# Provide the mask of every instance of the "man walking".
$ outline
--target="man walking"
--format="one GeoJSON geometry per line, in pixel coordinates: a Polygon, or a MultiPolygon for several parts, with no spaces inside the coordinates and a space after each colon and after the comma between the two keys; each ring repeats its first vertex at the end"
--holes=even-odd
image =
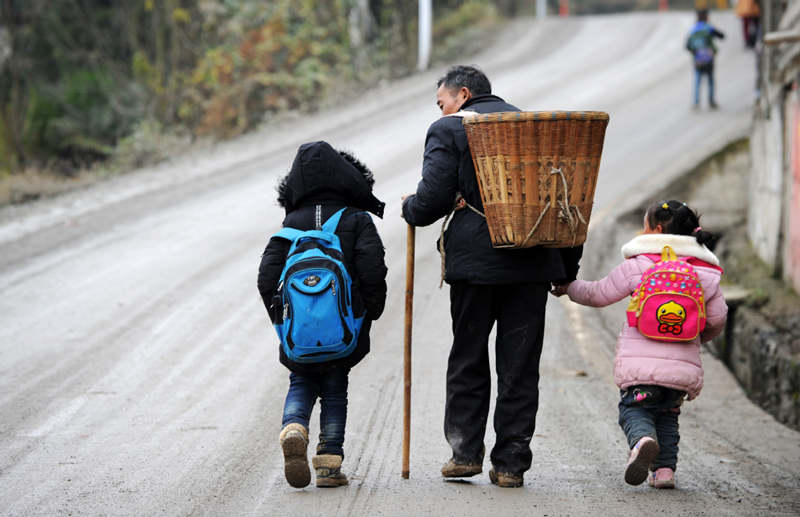
{"type": "Polygon", "coordinates": [[[492,467],[488,475],[493,483],[506,487],[522,486],[524,472],[530,468],[532,459],[530,442],[533,435],[538,404],[539,363],[542,349],[546,301],[551,282],[560,283],[574,279],[582,247],[561,250],[538,247],[514,250],[492,248],[467,138],[459,114],[461,110],[482,113],[520,110],[491,93],[490,81],[480,70],[469,66],[454,66],[439,80],[436,99],[443,116],[429,127],[426,139],[422,175],[416,193],[403,199],[403,216],[410,225],[426,227],[456,209],[442,242],[445,253],[445,279],[450,286],[453,343],[448,361],[444,431],[453,456],[441,469],[445,478],[473,476],[482,472],[485,432],[490,400],[491,381],[487,338],[497,322],[496,353],[498,388],[494,418],[496,442],[490,456],[492,467]]]}

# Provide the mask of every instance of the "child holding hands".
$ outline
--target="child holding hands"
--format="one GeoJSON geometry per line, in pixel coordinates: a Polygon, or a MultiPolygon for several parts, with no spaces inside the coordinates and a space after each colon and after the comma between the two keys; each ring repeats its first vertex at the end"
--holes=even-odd
{"type": "Polygon", "coordinates": [[[691,400],[698,396],[703,386],[703,373],[699,346],[718,335],[725,326],[727,307],[719,286],[722,270],[716,256],[704,245],[713,237],[700,227],[698,215],[684,203],[671,200],[652,204],[645,213],[643,232],[622,247],[624,261],[600,281],[577,280],[553,290],[557,297],[566,293],[573,302],[596,307],[606,306],[633,295],[627,321],[618,338],[614,368],[615,380],[620,389],[619,423],[625,433],[631,450],[624,477],[628,484],[637,485],[645,481],[657,488],[674,488],[679,439],[678,418],[684,398],[691,400]],[[668,265],[665,247],[676,254],[668,265]],[[647,305],[647,298],[652,298],[653,305],[647,305]]]}

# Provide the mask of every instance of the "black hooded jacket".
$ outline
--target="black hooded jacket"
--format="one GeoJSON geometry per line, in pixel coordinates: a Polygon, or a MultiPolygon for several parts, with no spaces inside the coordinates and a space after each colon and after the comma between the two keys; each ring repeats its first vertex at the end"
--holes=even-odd
{"type": "MultiPolygon", "coordinates": [[[[536,247],[524,249],[496,249],[492,247],[486,219],[469,209],[461,209],[454,213],[444,237],[446,268],[445,281],[464,281],[479,284],[512,284],[538,282],[560,282],[575,279],[582,247],[559,249],[536,247]]],[[[443,116],[430,126],[426,138],[422,175],[416,194],[408,197],[403,204],[403,216],[410,225],[427,226],[442,218],[452,210],[457,192],[461,194],[470,205],[483,212],[483,206],[465,131],[460,116],[443,116]]],[[[460,109],[482,113],[520,110],[495,95],[472,96],[460,109]]]]}
{"type": "MultiPolygon", "coordinates": [[[[316,228],[315,214],[317,205],[321,205],[323,222],[343,207],[347,207],[335,232],[339,237],[347,268],[353,282],[353,302],[356,313],[365,312],[365,318],[356,350],[348,357],[325,363],[301,364],[290,361],[279,344],[281,363],[291,370],[300,373],[312,373],[338,367],[353,367],[369,352],[370,344],[369,333],[371,322],[380,317],[384,308],[387,289],[385,280],[387,271],[384,260],[384,248],[368,210],[381,218],[385,205],[372,194],[372,174],[364,165],[349,157],[344,157],[326,142],[314,142],[300,146],[290,171],[278,187],[278,200],[287,212],[282,226],[305,230],[316,228]]],[[[263,254],[258,273],[258,289],[271,320],[275,320],[275,310],[281,309],[271,306],[290,245],[285,239],[271,238],[263,254]]]]}

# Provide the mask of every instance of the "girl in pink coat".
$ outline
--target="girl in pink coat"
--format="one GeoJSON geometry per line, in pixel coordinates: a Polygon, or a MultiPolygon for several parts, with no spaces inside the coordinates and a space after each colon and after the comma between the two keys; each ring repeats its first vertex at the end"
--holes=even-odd
{"type": "MultiPolygon", "coordinates": [[[[692,295],[705,303],[705,326],[697,315],[702,309],[695,311],[697,335],[691,333],[680,341],[671,341],[673,334],[677,340],[683,322],[688,326],[687,313],[671,308],[680,306],[666,302],[652,312],[653,322],[669,336],[662,338],[646,338],[641,332],[649,333],[639,320],[629,318],[618,337],[614,369],[615,380],[621,391],[619,407],[619,423],[626,435],[631,451],[625,473],[626,483],[639,485],[647,479],[650,485],[659,488],[673,488],[679,443],[678,418],[684,398],[691,400],[699,394],[703,384],[703,372],[700,355],[700,345],[718,335],[724,327],[727,314],[727,307],[719,286],[722,271],[718,259],[705,245],[713,237],[700,227],[698,215],[684,203],[673,200],[654,204],[645,212],[643,232],[622,247],[624,261],[607,276],[599,281],[577,280],[565,286],[557,286],[553,292],[558,296],[567,294],[572,301],[594,307],[607,306],[648,288],[653,277],[648,274],[644,289],[639,288],[643,275],[661,259],[665,246],[669,246],[677,255],[680,271],[694,271],[696,278],[689,287],[698,286],[692,295]]],[[[667,271],[665,281],[676,278],[667,271]]]]}

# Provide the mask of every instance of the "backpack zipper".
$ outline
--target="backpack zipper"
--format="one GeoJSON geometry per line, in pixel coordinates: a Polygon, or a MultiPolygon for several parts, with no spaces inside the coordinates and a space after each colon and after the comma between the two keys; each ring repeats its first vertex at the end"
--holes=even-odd
{"type": "Polygon", "coordinates": [[[331,283],[331,287],[332,295],[335,296],[336,294],[336,289],[335,278],[334,278],[331,283]]]}

